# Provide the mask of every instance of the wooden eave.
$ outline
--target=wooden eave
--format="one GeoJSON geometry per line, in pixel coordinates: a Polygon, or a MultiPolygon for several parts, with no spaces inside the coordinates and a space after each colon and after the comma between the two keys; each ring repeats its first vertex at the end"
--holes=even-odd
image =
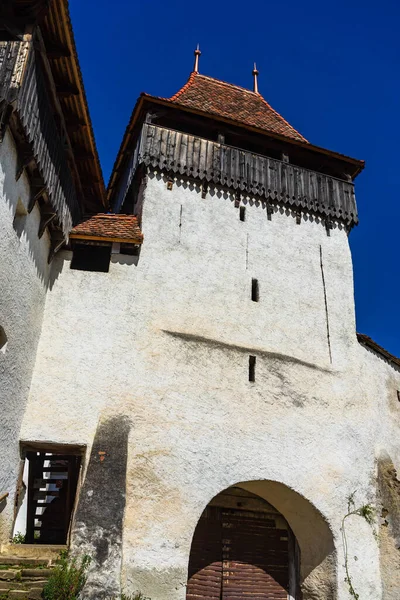
{"type": "Polygon", "coordinates": [[[108,203],[111,204],[112,195],[117,183],[119,174],[118,172],[122,165],[126,154],[129,150],[130,141],[135,136],[135,127],[140,121],[140,119],[143,115],[146,103],[151,104],[156,104],[177,110],[224,122],[233,126],[282,141],[289,145],[293,145],[318,154],[323,155],[342,162],[347,166],[349,174],[354,180],[365,166],[365,161],[357,159],[305,142],[287,137],[276,133],[263,130],[255,127],[244,125],[237,121],[211,114],[205,111],[202,111],[179,105],[168,100],[142,93],[137,100],[123,138],[110,178],[107,190],[108,203]]]}
{"type": "Polygon", "coordinates": [[[68,6],[68,0],[52,0],[47,13],[40,26],[59,100],[66,124],[68,136],[70,140],[84,194],[85,204],[94,212],[104,210],[107,206],[106,195],[102,172],[98,155],[78,58],[68,6]]]}
{"type": "Polygon", "coordinates": [[[88,235],[79,233],[71,233],[68,239],[95,241],[118,243],[140,245],[143,243],[143,238],[135,237],[130,238],[122,237],[95,236],[88,235]]]}
{"type": "Polygon", "coordinates": [[[395,367],[400,368],[400,358],[394,355],[389,352],[384,348],[378,344],[370,337],[364,334],[357,333],[357,339],[360,344],[370,349],[388,361],[392,365],[397,366],[395,367]]]}

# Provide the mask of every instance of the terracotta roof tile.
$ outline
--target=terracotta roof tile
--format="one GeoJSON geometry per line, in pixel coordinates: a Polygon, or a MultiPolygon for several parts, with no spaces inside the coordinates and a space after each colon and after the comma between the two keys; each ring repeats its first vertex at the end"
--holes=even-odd
{"type": "Polygon", "coordinates": [[[239,123],[275,133],[303,142],[308,141],[290,125],[282,116],[277,113],[259,93],[203,75],[193,72],[184,86],[173,96],[168,100],[175,104],[187,107],[220,117],[227,118],[239,123]]]}
{"type": "Polygon", "coordinates": [[[116,214],[106,214],[100,213],[93,216],[86,217],[83,221],[73,228],[70,234],[70,238],[75,239],[104,239],[104,241],[119,241],[129,243],[141,244],[143,241],[143,235],[139,227],[138,222],[136,217],[132,215],[116,214]]]}

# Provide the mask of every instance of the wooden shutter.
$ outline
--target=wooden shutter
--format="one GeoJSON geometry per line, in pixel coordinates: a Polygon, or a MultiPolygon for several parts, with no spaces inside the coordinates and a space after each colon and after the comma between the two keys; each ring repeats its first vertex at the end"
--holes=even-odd
{"type": "Polygon", "coordinates": [[[221,509],[214,507],[207,507],[200,519],[196,528],[192,544],[189,565],[187,592],[186,596],[187,600],[221,600],[222,576],[222,532],[221,509]]]}
{"type": "Polygon", "coordinates": [[[287,600],[288,596],[289,582],[288,554],[288,531],[284,529],[277,529],[273,515],[253,512],[222,509],[223,544],[223,578],[221,599],[226,600],[237,600],[247,598],[253,600],[287,600]]]}

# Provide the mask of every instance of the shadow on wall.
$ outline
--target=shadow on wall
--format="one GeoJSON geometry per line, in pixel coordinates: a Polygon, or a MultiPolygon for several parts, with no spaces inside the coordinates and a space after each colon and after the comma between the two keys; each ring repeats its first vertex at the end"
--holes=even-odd
{"type": "Polygon", "coordinates": [[[400,585],[400,481],[396,469],[392,460],[388,453],[383,451],[378,458],[378,493],[382,509],[379,532],[380,554],[380,566],[383,588],[383,600],[398,600],[400,585]]]}
{"type": "MultiPolygon", "coordinates": [[[[27,254],[35,268],[37,277],[45,288],[49,286],[49,274],[52,269],[52,265],[48,265],[48,258],[50,250],[50,243],[47,228],[40,239],[39,234],[40,215],[37,202],[31,213],[28,213],[28,204],[31,193],[29,181],[24,171],[17,181],[15,175],[17,167],[17,152],[11,135],[9,131],[0,145],[0,157],[5,164],[2,173],[4,177],[1,182],[0,192],[13,218],[13,227],[21,245],[21,251],[27,254]]],[[[57,272],[52,278],[51,287],[58,274],[57,272]]]]}
{"type": "Polygon", "coordinates": [[[84,595],[87,600],[104,600],[120,596],[120,576],[122,561],[122,534],[126,495],[126,476],[128,441],[131,424],[129,418],[121,415],[108,418],[101,418],[98,424],[85,479],[81,490],[72,531],[72,547],[81,554],[87,553],[91,556],[92,562],[84,595]]]}

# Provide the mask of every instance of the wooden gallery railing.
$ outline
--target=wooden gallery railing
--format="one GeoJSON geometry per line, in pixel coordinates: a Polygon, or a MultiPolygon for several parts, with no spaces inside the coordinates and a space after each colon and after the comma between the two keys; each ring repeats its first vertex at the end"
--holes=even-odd
{"type": "Polygon", "coordinates": [[[15,110],[22,127],[25,140],[29,148],[29,154],[26,160],[33,158],[44,184],[50,202],[56,213],[64,235],[68,235],[73,223],[79,220],[80,212],[76,191],[68,164],[64,141],[54,119],[54,112],[50,99],[39,51],[35,49],[34,41],[9,41],[0,43],[0,130],[3,124],[3,132],[10,111],[15,110]]]}
{"type": "Polygon", "coordinates": [[[175,175],[197,179],[206,184],[210,183],[233,189],[240,193],[263,199],[270,205],[283,205],[298,213],[308,213],[318,216],[328,223],[332,221],[340,221],[350,228],[358,222],[353,183],[240,149],[173,130],[149,124],[143,124],[141,135],[122,181],[118,204],[122,203],[121,194],[125,195],[138,165],[143,164],[151,168],[175,175]]]}

